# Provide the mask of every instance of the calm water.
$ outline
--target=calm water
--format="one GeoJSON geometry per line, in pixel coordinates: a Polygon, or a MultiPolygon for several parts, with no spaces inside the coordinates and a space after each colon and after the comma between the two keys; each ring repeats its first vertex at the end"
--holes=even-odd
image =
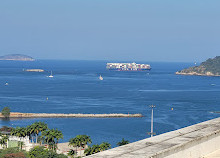
{"type": "Polygon", "coordinates": [[[145,116],[142,118],[88,118],[65,118],[21,119],[6,121],[0,119],[0,125],[14,126],[25,126],[37,121],[42,121],[47,122],[50,128],[57,128],[63,132],[64,136],[63,143],[79,134],[86,134],[91,136],[94,144],[105,141],[109,142],[114,146],[123,138],[127,139],[132,142],[149,137],[146,133],[150,131],[150,118],[151,110],[148,105],[155,104],[156,106],[154,116],[155,127],[154,131],[159,134],[197,123],[214,118],[219,117],[219,114],[209,113],[212,111],[220,111],[220,77],[184,76],[176,76],[174,72],[192,65],[192,63],[149,63],[153,68],[150,73],[144,72],[126,72],[106,71],[105,66],[106,62],[100,61],[51,61],[41,60],[33,62],[16,62],[0,61],[0,106],[1,110],[5,106],[9,106],[13,112],[25,112],[66,113],[140,113],[145,116]],[[23,68],[41,68],[47,70],[47,72],[41,73],[21,71],[23,68]],[[52,69],[54,78],[50,78],[46,77],[52,69]],[[101,81],[98,78],[100,73],[105,80],[101,81]],[[4,86],[7,81],[9,86],[4,86]],[[46,100],[47,96],[50,99],[46,100]]]}

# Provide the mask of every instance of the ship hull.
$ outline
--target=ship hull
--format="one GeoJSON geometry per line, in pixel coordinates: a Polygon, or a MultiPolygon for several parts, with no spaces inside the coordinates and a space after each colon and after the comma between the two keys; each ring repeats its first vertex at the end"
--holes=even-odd
{"type": "Polygon", "coordinates": [[[109,69],[107,70],[114,71],[150,71],[151,69],[152,68],[148,69],[143,69],[131,70],[117,69],[109,69]]]}

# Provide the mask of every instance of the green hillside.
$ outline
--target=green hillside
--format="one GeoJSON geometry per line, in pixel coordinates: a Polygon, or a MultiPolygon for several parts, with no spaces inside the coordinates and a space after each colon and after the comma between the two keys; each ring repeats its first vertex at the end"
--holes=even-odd
{"type": "Polygon", "coordinates": [[[216,56],[215,58],[211,59],[211,58],[207,60],[206,61],[201,63],[200,66],[196,66],[192,67],[176,72],[176,74],[185,75],[197,75],[214,76],[220,76],[220,56],[216,56]]]}

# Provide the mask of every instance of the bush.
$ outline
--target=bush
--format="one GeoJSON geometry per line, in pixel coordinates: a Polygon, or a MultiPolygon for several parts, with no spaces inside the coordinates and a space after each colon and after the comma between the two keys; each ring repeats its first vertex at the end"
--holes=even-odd
{"type": "Polygon", "coordinates": [[[58,154],[52,151],[53,150],[44,149],[44,147],[42,146],[37,146],[33,148],[29,151],[28,157],[31,158],[66,158],[68,157],[62,154],[58,154]]]}
{"type": "Polygon", "coordinates": [[[26,154],[27,156],[26,152],[22,151],[19,151],[18,148],[9,148],[7,149],[1,149],[0,152],[0,157],[3,158],[26,158],[27,157],[26,154]]]}
{"type": "Polygon", "coordinates": [[[4,107],[1,112],[4,117],[7,118],[10,116],[10,108],[8,107],[4,107]]]}
{"type": "Polygon", "coordinates": [[[14,129],[12,127],[4,126],[3,125],[1,129],[0,127],[0,131],[10,132],[14,129]]]}
{"type": "Polygon", "coordinates": [[[21,152],[17,152],[19,153],[15,153],[5,154],[3,158],[26,158],[25,154],[21,152]]]}

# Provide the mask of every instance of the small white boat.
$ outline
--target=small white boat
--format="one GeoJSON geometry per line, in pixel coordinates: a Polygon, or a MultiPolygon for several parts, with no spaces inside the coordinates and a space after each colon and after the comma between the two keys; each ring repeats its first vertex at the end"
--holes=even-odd
{"type": "Polygon", "coordinates": [[[103,78],[100,74],[99,79],[99,80],[103,80],[103,78]]]}
{"type": "Polygon", "coordinates": [[[9,85],[7,81],[5,84],[6,86],[9,85]]]}
{"type": "Polygon", "coordinates": [[[53,78],[54,76],[53,77],[52,72],[51,70],[51,75],[47,77],[53,78]]]}

